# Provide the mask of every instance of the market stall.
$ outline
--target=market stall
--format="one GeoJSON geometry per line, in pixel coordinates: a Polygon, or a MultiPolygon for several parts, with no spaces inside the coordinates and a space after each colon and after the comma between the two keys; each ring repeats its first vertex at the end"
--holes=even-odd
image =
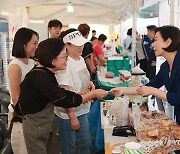
{"type": "MultiPolygon", "coordinates": [[[[166,114],[165,112],[154,110],[154,108],[150,107],[151,103],[151,98],[147,98],[139,96],[133,95],[129,95],[122,98],[111,98],[111,100],[103,100],[100,105],[101,123],[101,127],[104,132],[104,146],[106,154],[111,154],[114,149],[117,153],[123,152],[126,148],[125,143],[131,142],[135,142],[140,143],[141,147],[141,152],[144,154],[157,154],[158,152],[165,153],[169,153],[180,149],[180,126],[175,124],[166,114]],[[129,106],[126,104],[131,104],[129,106]]],[[[147,78],[143,77],[143,72],[139,72],[139,69],[135,68],[130,72],[126,70],[119,70],[118,76],[116,76],[111,72],[107,72],[107,68],[101,66],[98,75],[99,82],[100,84],[100,88],[108,90],[115,87],[121,87],[136,86],[148,83],[147,78]]]]}

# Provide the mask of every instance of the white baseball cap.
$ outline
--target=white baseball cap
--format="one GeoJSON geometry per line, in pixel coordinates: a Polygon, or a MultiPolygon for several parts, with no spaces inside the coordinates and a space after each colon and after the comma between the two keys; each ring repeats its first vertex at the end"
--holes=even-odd
{"type": "Polygon", "coordinates": [[[63,42],[66,43],[70,43],[77,46],[81,46],[85,44],[87,41],[88,43],[88,40],[82,36],[81,32],[77,30],[78,31],[74,31],[68,34],[63,37],[63,42]]]}

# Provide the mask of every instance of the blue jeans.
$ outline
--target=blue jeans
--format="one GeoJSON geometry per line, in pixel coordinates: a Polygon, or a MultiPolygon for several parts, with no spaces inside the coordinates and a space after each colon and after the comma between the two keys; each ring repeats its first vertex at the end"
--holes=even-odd
{"type": "Polygon", "coordinates": [[[90,154],[90,141],[89,128],[87,114],[85,114],[78,117],[77,117],[79,121],[80,125],[80,129],[79,131],[75,131],[71,129],[70,120],[68,119],[63,119],[59,117],[58,118],[58,123],[60,138],[61,144],[61,148],[62,154],[75,154],[75,150],[76,148],[75,144],[77,141],[78,149],[78,154],[90,154]]]}

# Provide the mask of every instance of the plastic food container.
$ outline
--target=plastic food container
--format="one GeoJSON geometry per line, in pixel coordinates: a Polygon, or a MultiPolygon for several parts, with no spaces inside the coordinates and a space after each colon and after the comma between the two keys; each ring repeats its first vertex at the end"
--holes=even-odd
{"type": "Polygon", "coordinates": [[[106,78],[114,78],[114,73],[110,72],[107,72],[105,75],[106,78]]]}

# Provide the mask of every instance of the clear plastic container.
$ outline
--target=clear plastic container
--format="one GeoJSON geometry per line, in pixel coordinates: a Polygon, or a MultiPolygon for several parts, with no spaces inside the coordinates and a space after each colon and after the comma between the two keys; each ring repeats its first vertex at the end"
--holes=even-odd
{"type": "Polygon", "coordinates": [[[112,104],[110,108],[109,113],[110,114],[109,119],[110,123],[115,125],[118,126],[124,126],[129,124],[128,111],[129,111],[128,104],[129,106],[129,101],[127,96],[122,97],[124,98],[118,97],[116,97],[112,103],[112,104]]]}
{"type": "MultiPolygon", "coordinates": [[[[130,79],[129,83],[129,87],[137,87],[142,86],[148,83],[149,81],[149,80],[145,75],[145,73],[137,74],[138,73],[134,74],[132,72],[132,77],[130,79]]],[[[132,102],[140,103],[147,102],[148,98],[147,97],[143,97],[138,95],[128,95],[129,97],[129,101],[132,102]]]]}
{"type": "Polygon", "coordinates": [[[134,129],[137,131],[141,130],[140,129],[140,117],[141,113],[139,104],[137,103],[133,103],[132,106],[132,113],[134,124],[134,129]]]}

